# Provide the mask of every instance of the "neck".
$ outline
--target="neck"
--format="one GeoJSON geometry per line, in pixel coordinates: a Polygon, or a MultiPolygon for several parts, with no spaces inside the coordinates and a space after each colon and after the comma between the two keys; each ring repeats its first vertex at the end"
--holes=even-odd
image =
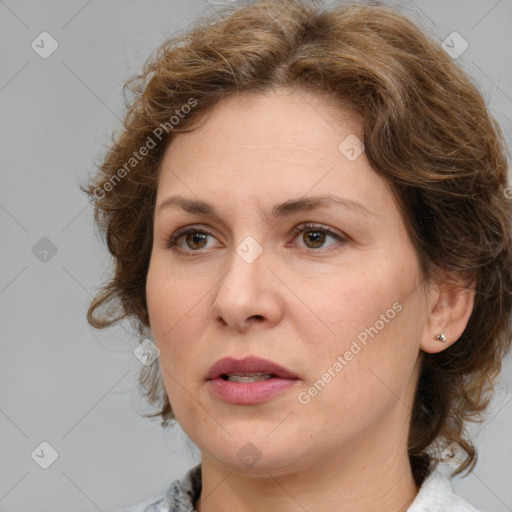
{"type": "Polygon", "coordinates": [[[403,431],[396,435],[396,417],[388,425],[394,429],[384,429],[379,424],[379,432],[365,432],[351,442],[349,447],[315,458],[316,462],[299,466],[260,471],[252,475],[224,465],[204,454],[202,458],[202,476],[203,484],[201,496],[196,505],[197,512],[220,512],[235,510],[242,512],[250,512],[264,510],[278,510],[282,512],[295,512],[307,510],[318,512],[405,512],[418,493],[411,470],[407,452],[407,425],[405,421],[403,431]]]}

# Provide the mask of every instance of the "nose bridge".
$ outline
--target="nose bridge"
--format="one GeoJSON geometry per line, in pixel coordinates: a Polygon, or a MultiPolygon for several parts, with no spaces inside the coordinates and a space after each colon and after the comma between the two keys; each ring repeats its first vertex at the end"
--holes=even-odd
{"type": "Polygon", "coordinates": [[[268,262],[262,246],[253,236],[247,236],[234,247],[229,260],[229,269],[227,273],[220,283],[219,293],[226,287],[229,291],[238,293],[240,298],[249,297],[264,287],[259,286],[265,282],[262,274],[268,271],[265,267],[268,262]]]}
{"type": "Polygon", "coordinates": [[[217,288],[210,310],[210,316],[215,322],[221,319],[226,323],[241,329],[250,318],[265,319],[275,322],[279,315],[279,305],[276,295],[276,290],[268,280],[272,274],[267,268],[268,260],[268,254],[254,237],[247,236],[234,247],[229,259],[227,271],[222,278],[217,288]]]}

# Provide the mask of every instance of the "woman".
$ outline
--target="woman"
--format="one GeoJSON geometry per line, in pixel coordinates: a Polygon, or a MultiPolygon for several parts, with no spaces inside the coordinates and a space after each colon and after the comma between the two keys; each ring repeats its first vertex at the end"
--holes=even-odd
{"type": "Polygon", "coordinates": [[[115,274],[90,306],[90,324],[101,329],[126,316],[136,321],[141,339],[158,349],[159,361],[142,367],[141,384],[165,426],[176,420],[201,451],[201,462],[159,496],[129,509],[209,512],[225,510],[335,511],[475,511],[472,506],[452,493],[449,482],[435,468],[444,459],[459,473],[473,470],[477,455],[465,428],[485,411],[500,362],[510,345],[512,266],[510,233],[511,206],[506,181],[507,164],[501,133],[480,95],[443,49],[400,14],[388,8],[351,5],[330,10],[299,1],[260,1],[198,24],[190,33],[165,41],[140,75],[126,83],[134,94],[123,126],[88,191],[96,207],[96,218],[115,260],[115,274]]]}

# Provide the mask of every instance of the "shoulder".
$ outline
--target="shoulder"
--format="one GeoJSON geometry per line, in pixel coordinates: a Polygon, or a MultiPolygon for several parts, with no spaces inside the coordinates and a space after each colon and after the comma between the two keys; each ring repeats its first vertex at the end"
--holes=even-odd
{"type": "Polygon", "coordinates": [[[440,471],[434,470],[432,474],[426,479],[414,501],[407,511],[408,512],[482,512],[475,508],[462,498],[453,493],[450,482],[440,471]]]}
{"type": "Polygon", "coordinates": [[[166,492],[154,497],[138,503],[130,507],[116,512],[188,512],[193,509],[196,502],[200,495],[202,486],[201,473],[201,465],[199,464],[187,472],[185,476],[172,482],[166,492]]]}

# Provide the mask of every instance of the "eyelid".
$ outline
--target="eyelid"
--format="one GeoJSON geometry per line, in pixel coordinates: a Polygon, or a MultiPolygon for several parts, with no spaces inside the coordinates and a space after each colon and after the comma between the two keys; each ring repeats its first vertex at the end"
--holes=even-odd
{"type": "Polygon", "coordinates": [[[348,236],[342,232],[339,232],[330,227],[326,225],[312,222],[302,222],[292,229],[291,234],[300,234],[301,232],[317,230],[322,231],[340,240],[348,240],[348,236]]]}

